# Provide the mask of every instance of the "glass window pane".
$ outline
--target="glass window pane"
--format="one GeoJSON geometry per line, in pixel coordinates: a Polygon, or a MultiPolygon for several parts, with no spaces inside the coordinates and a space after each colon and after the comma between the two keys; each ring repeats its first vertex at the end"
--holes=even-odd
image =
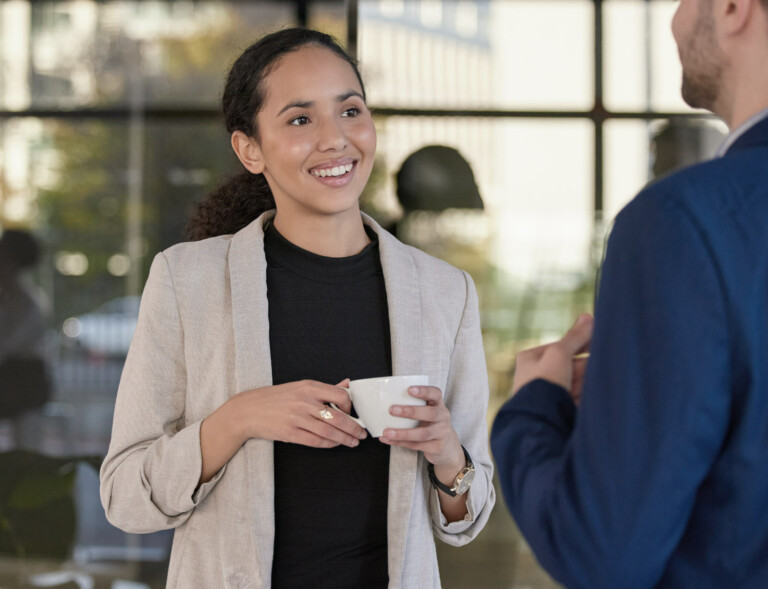
{"type": "MultiPolygon", "coordinates": [[[[136,274],[141,287],[154,253],[184,239],[184,226],[191,203],[201,200],[220,180],[239,166],[228,148],[228,137],[218,121],[178,121],[145,123],[138,159],[131,159],[131,123],[96,120],[67,121],[50,119],[16,118],[0,125],[0,228],[30,228],[43,243],[44,256],[35,275],[47,298],[50,323],[59,351],[86,360],[76,365],[82,377],[109,400],[116,390],[118,371],[103,371],[102,356],[124,357],[130,334],[104,331],[89,339],[65,328],[66,319],[92,312],[114,316],[136,314],[135,302],[122,298],[134,294],[127,286],[131,275],[136,274]],[[141,245],[136,260],[129,255],[128,235],[137,235],[141,245]],[[133,220],[127,210],[133,197],[139,213],[133,220]],[[141,181],[137,188],[131,184],[137,176],[141,181]],[[222,149],[211,149],[210,145],[221,145],[222,149]]],[[[49,448],[50,452],[104,452],[109,432],[108,427],[81,447],[79,438],[69,439],[67,445],[49,448]]],[[[88,389],[79,382],[71,387],[62,385],[60,395],[79,394],[88,389]]]]}
{"type": "Polygon", "coordinates": [[[141,104],[209,107],[217,105],[222,77],[231,61],[241,49],[266,31],[292,22],[296,13],[291,3],[275,2],[157,1],[55,2],[16,2],[0,2],[0,108],[15,110],[30,108],[66,108],[125,105],[133,100],[141,104]]]}
{"type": "Polygon", "coordinates": [[[603,217],[609,225],[619,211],[625,206],[649,180],[652,161],[650,150],[650,124],[644,121],[628,120],[614,120],[606,122],[604,129],[605,152],[604,161],[604,186],[603,217]]]}
{"type": "Polygon", "coordinates": [[[605,94],[606,106],[613,111],[646,111],[683,112],[691,110],[680,97],[681,69],[675,42],[671,32],[671,22],[678,3],[671,0],[605,0],[604,5],[604,32],[605,94]]]}
{"type": "Polygon", "coordinates": [[[589,264],[593,210],[594,129],[591,122],[582,120],[562,121],[507,121],[498,132],[496,155],[496,175],[494,198],[497,242],[492,261],[522,282],[544,284],[550,281],[571,278],[577,281],[589,264]]]}
{"type": "Polygon", "coordinates": [[[389,2],[362,0],[360,4],[360,56],[372,104],[386,107],[542,109],[589,109],[593,103],[593,3],[587,0],[501,0],[414,2],[389,2]]]}
{"type": "Polygon", "coordinates": [[[669,173],[675,170],[713,157],[727,133],[727,127],[719,120],[708,118],[643,121],[635,120],[609,120],[605,126],[605,176],[604,217],[609,223],[622,208],[652,179],[669,173]]]}
{"type": "Polygon", "coordinates": [[[518,285],[545,282],[554,276],[576,276],[588,266],[592,230],[594,133],[592,123],[580,120],[505,120],[415,117],[393,117],[379,123],[379,155],[386,170],[381,198],[387,202],[379,207],[392,216],[398,216],[395,176],[407,156],[425,145],[442,145],[454,148],[469,162],[484,202],[488,242],[484,261],[518,285]]]}
{"type": "Polygon", "coordinates": [[[347,3],[342,0],[324,0],[320,1],[309,1],[307,7],[307,27],[322,31],[333,36],[342,46],[346,46],[347,36],[347,3]]]}

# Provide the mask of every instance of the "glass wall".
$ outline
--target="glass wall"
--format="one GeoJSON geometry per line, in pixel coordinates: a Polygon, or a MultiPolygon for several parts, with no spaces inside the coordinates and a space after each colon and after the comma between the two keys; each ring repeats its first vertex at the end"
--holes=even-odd
{"type": "MultiPolygon", "coordinates": [[[[505,0],[215,1],[4,1],[0,2],[0,230],[30,233],[41,247],[40,259],[23,277],[23,287],[35,300],[46,329],[23,331],[44,354],[50,378],[29,385],[0,416],[0,587],[163,587],[171,533],[138,536],[122,533],[106,523],[98,496],[97,467],[108,445],[117,384],[136,320],[138,301],[153,254],[181,240],[189,208],[238,167],[218,113],[219,92],[227,67],[245,46],[264,32],[298,23],[322,29],[356,47],[380,137],[377,163],[363,198],[364,209],[404,240],[471,272],[478,286],[491,388],[489,422],[508,395],[517,350],[557,338],[581,311],[591,309],[596,271],[610,218],[653,176],[712,154],[724,126],[686,108],[679,97],[679,63],[668,25],[677,4],[671,0],[505,0]],[[405,172],[421,158],[439,154],[456,159],[442,169],[451,187],[469,187],[463,192],[424,184],[405,172]]],[[[548,588],[557,586],[537,565],[500,501],[490,523],[475,543],[461,549],[439,546],[444,587],[548,588]]],[[[1,314],[0,366],[18,343],[10,339],[11,314],[1,314]]]]}

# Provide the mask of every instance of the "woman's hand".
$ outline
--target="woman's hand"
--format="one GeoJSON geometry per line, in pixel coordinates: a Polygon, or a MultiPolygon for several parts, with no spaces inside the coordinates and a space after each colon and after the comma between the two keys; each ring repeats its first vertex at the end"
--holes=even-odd
{"type": "Polygon", "coordinates": [[[347,392],[339,387],[349,385],[347,380],[334,386],[311,380],[305,380],[280,385],[263,387],[243,392],[235,396],[231,401],[237,412],[237,419],[244,438],[259,438],[294,443],[319,448],[329,448],[339,445],[355,447],[368,433],[347,415],[352,408],[347,392]],[[341,411],[328,407],[328,403],[334,403],[341,411]],[[323,418],[321,413],[332,417],[323,418]]]}
{"type": "Polygon", "coordinates": [[[305,380],[280,385],[263,387],[242,392],[234,396],[202,421],[200,432],[202,460],[201,483],[207,482],[221,469],[248,439],[257,438],[294,443],[319,448],[331,448],[341,444],[351,447],[357,446],[368,434],[346,414],[352,409],[347,392],[339,387],[348,385],[348,379],[334,386],[315,381],[305,380]],[[331,408],[326,403],[334,403],[341,411],[331,408]]]}
{"type": "MultiPolygon", "coordinates": [[[[385,429],[379,441],[395,446],[400,446],[423,452],[426,459],[433,465],[435,475],[438,480],[450,487],[456,477],[466,465],[466,460],[457,434],[452,426],[450,413],[444,403],[441,389],[431,386],[413,386],[408,391],[411,396],[427,401],[425,406],[396,405],[390,406],[390,413],[397,416],[419,420],[417,427],[410,429],[385,429]]],[[[462,520],[467,512],[466,504],[467,494],[452,497],[441,491],[438,495],[442,511],[448,522],[452,522],[462,520]]]]}
{"type": "Polygon", "coordinates": [[[401,446],[423,452],[427,460],[434,465],[436,474],[445,467],[452,472],[450,476],[451,481],[465,465],[465,459],[458,436],[452,426],[450,413],[444,403],[441,390],[433,386],[416,386],[408,388],[409,395],[426,401],[426,405],[394,405],[390,407],[390,414],[420,421],[417,427],[409,429],[385,429],[379,441],[395,446],[401,446]]]}

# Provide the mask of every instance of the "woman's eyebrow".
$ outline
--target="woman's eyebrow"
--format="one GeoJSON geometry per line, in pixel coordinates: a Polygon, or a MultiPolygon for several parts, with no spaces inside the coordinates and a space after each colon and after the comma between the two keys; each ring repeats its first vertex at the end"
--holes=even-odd
{"type": "Polygon", "coordinates": [[[336,97],[337,102],[343,102],[348,99],[354,96],[358,97],[362,100],[364,101],[365,99],[359,92],[352,90],[349,91],[336,97]]]}
{"type": "MultiPolygon", "coordinates": [[[[313,107],[315,105],[315,101],[295,101],[284,106],[277,114],[278,117],[291,108],[300,108],[305,109],[313,107]]],[[[342,94],[341,94],[336,97],[336,102],[341,103],[352,97],[358,97],[364,101],[364,97],[359,92],[351,90],[342,94]]]]}
{"type": "Polygon", "coordinates": [[[314,105],[314,101],[296,101],[286,105],[278,112],[277,116],[279,116],[289,109],[294,108],[301,108],[303,109],[310,108],[314,105]]]}

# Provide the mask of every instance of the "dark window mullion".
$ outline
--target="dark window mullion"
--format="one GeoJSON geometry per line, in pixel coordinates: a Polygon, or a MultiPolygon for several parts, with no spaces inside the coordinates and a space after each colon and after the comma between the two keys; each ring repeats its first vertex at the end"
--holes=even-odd
{"type": "MultiPolygon", "coordinates": [[[[604,123],[608,116],[604,106],[604,74],[603,51],[603,19],[602,0],[594,0],[594,60],[595,106],[593,110],[595,130],[594,193],[593,211],[595,221],[602,219],[604,195],[604,123]]],[[[594,230],[600,229],[594,226],[594,230]]]]}

